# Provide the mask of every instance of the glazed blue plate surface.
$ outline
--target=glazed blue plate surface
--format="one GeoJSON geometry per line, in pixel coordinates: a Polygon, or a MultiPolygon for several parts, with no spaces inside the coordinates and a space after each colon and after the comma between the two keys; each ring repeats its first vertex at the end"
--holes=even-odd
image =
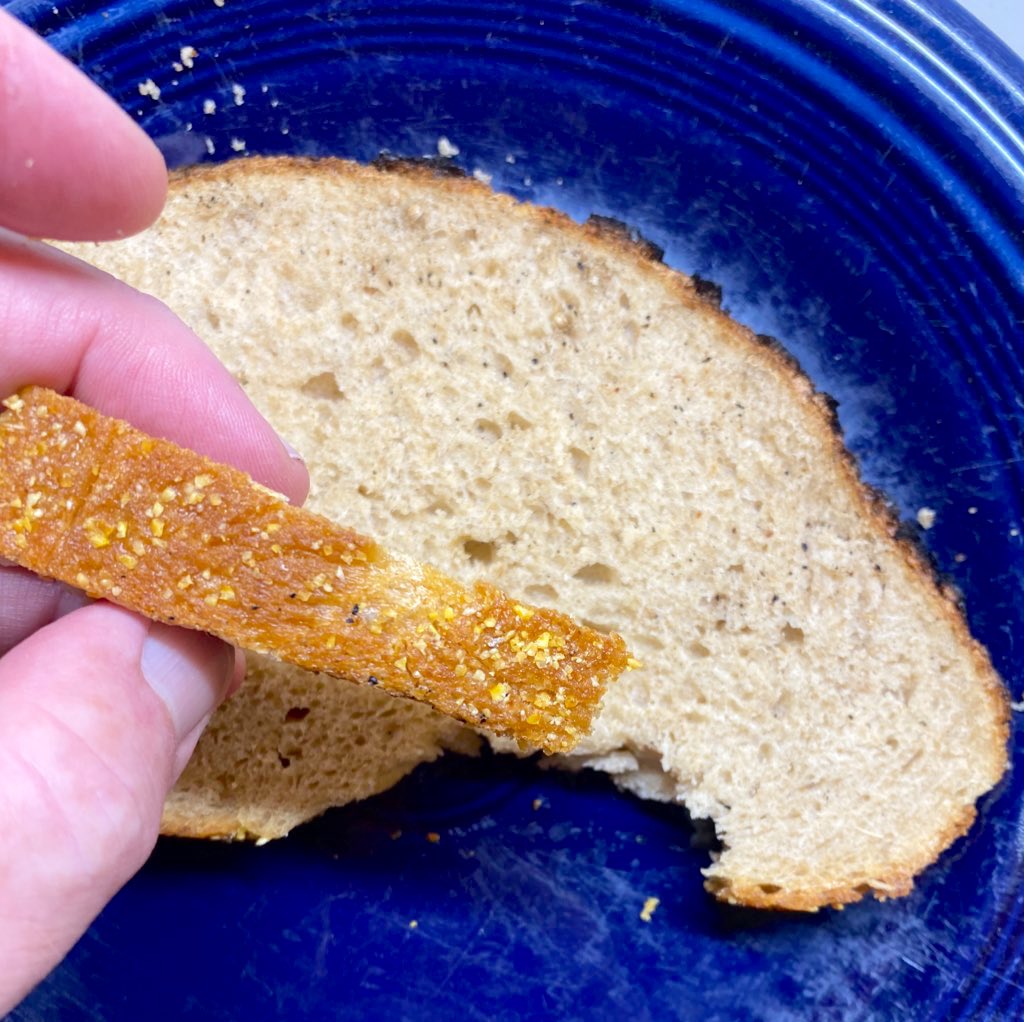
{"type": "MultiPolygon", "coordinates": [[[[172,165],[258,153],[434,155],[440,135],[458,146],[460,166],[492,175],[494,186],[582,217],[594,212],[623,219],[665,249],[667,262],[722,284],[726,309],[758,331],[781,337],[818,385],[839,400],[839,417],[868,480],[886,490],[909,523],[924,505],[938,513],[924,540],[941,570],[963,591],[973,632],[988,646],[1015,699],[1024,681],[1024,64],[950,0],[660,0],[656,2],[315,0],[300,6],[257,0],[130,0],[109,4],[18,1],[8,5],[112,94],[160,144],[172,165]],[[193,68],[181,67],[185,46],[197,49],[193,68]]],[[[583,1019],[1010,1019],[1024,1016],[1022,737],[1015,713],[1010,775],[979,807],[979,821],[902,900],[803,917],[735,910],[712,902],[700,885],[713,835],[678,808],[639,803],[594,775],[571,777],[500,758],[440,761],[368,803],[336,811],[265,848],[165,841],[59,968],[12,1016],[16,1019],[583,1019]],[[646,898],[661,899],[650,923],[639,919],[646,898]]]]}

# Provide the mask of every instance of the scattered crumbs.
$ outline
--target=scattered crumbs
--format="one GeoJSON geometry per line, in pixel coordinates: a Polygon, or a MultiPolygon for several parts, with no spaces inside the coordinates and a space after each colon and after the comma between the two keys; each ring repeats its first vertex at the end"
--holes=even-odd
{"type": "Polygon", "coordinates": [[[150,97],[155,101],[160,100],[161,90],[150,77],[138,85],[138,91],[140,95],[150,97]]]}
{"type": "Polygon", "coordinates": [[[271,108],[276,108],[280,105],[280,101],[274,96],[270,101],[271,108]]]}
{"type": "Polygon", "coordinates": [[[214,5],[219,8],[224,7],[226,0],[213,0],[214,5]]]}
{"type": "Polygon", "coordinates": [[[192,45],[186,45],[180,49],[179,59],[184,68],[192,69],[194,65],[194,59],[198,56],[198,52],[192,45]]]}
{"type": "Polygon", "coordinates": [[[970,515],[974,515],[977,514],[978,510],[977,506],[969,506],[966,512],[970,515]]]}
{"type": "Polygon", "coordinates": [[[959,552],[954,555],[954,561],[959,564],[965,562],[967,558],[967,555],[961,552],[959,552]]]}
{"type": "Polygon", "coordinates": [[[288,135],[290,131],[290,129],[287,125],[283,125],[280,130],[281,134],[288,135]]]}
{"type": "Polygon", "coordinates": [[[650,923],[654,912],[658,907],[660,903],[660,899],[656,897],[648,897],[644,903],[639,916],[642,921],[646,923],[650,923]]]}
{"type": "Polygon", "coordinates": [[[1009,535],[1013,538],[1017,538],[1020,534],[1020,530],[1016,527],[1012,527],[1009,531],[1009,535]]]}
{"type": "Polygon", "coordinates": [[[269,90],[269,86],[265,83],[263,83],[260,88],[262,94],[267,94],[269,90]]]}
{"type": "Polygon", "coordinates": [[[32,169],[35,164],[35,160],[31,157],[27,157],[24,162],[24,166],[28,169],[32,169]]]}
{"type": "Polygon", "coordinates": [[[212,98],[204,99],[203,106],[203,111],[205,115],[212,115],[216,113],[217,107],[216,101],[212,98]]]}
{"type": "Polygon", "coordinates": [[[229,143],[233,151],[240,152],[246,150],[246,142],[243,140],[238,138],[232,137],[229,143]]]}
{"type": "Polygon", "coordinates": [[[561,187],[564,183],[564,179],[561,177],[556,177],[555,182],[556,186],[561,187]]]}
{"type": "Polygon", "coordinates": [[[514,154],[510,153],[506,155],[505,160],[506,163],[511,165],[516,163],[516,158],[514,154]]]}
{"type": "Polygon", "coordinates": [[[236,107],[244,105],[244,100],[246,93],[246,89],[241,85],[235,82],[231,87],[236,107]]]}
{"type": "Polygon", "coordinates": [[[533,177],[527,176],[523,178],[523,185],[526,187],[531,187],[533,183],[532,178],[533,177]]]}
{"type": "Polygon", "coordinates": [[[532,802],[532,809],[537,812],[544,804],[542,798],[535,798],[532,802]]]}
{"type": "Polygon", "coordinates": [[[475,168],[473,171],[473,178],[486,185],[490,185],[492,180],[492,175],[479,168],[475,168]]]}
{"type": "Polygon", "coordinates": [[[923,529],[927,530],[932,528],[935,522],[936,517],[936,513],[934,509],[927,507],[921,507],[917,512],[916,516],[918,523],[923,529]]]}
{"type": "Polygon", "coordinates": [[[426,835],[426,839],[429,843],[436,844],[440,842],[441,838],[439,833],[435,832],[428,832],[426,835]]]}
{"type": "Polygon", "coordinates": [[[213,155],[215,152],[215,145],[212,138],[210,136],[206,136],[205,142],[207,151],[209,155],[213,155]]]}
{"type": "Polygon", "coordinates": [[[172,68],[175,72],[179,73],[183,71],[184,67],[181,63],[177,61],[172,61],[172,68]]]}
{"type": "Polygon", "coordinates": [[[459,155],[460,151],[459,147],[451,142],[447,137],[442,135],[437,139],[437,154],[443,158],[452,158],[459,155]]]}
{"type": "Polygon", "coordinates": [[[1022,693],[1021,701],[1011,702],[1010,707],[1012,711],[1016,712],[1020,712],[1024,711],[1024,693],[1022,693]]]}
{"type": "Polygon", "coordinates": [[[255,847],[261,847],[269,843],[271,839],[267,837],[259,837],[255,842],[255,847]]]}
{"type": "Polygon", "coordinates": [[[419,924],[418,925],[418,920],[414,919],[408,923],[410,929],[417,929],[419,924]]]}
{"type": "Polygon", "coordinates": [[[402,835],[402,829],[395,829],[390,832],[390,836],[391,840],[395,840],[399,839],[402,835]]]}

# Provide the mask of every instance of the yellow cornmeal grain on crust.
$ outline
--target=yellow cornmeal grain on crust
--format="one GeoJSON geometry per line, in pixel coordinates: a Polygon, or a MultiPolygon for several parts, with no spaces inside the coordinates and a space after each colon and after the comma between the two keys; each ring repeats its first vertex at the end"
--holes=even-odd
{"type": "Polygon", "coordinates": [[[453,717],[548,752],[569,751],[588,730],[607,683],[634,664],[620,637],[598,633],[553,610],[526,607],[484,582],[466,586],[428,566],[390,556],[372,540],[298,507],[240,472],[104,416],[74,400],[42,388],[29,388],[6,400],[0,419],[0,556],[161,621],[208,631],[236,645],[318,671],[422,701],[453,717]]]}

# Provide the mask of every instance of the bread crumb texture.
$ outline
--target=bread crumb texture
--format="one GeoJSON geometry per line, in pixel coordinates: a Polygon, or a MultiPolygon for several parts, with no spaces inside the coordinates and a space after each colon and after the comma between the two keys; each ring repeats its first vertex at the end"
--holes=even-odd
{"type": "MultiPolygon", "coordinates": [[[[886,505],[860,484],[824,401],[790,360],[725,317],[690,280],[665,268],[621,234],[495,195],[480,183],[401,166],[388,172],[347,163],[251,159],[176,175],[162,220],[142,236],[112,244],[62,246],[164,300],[215,349],[274,425],[306,454],[314,482],[309,506],[468,582],[486,576],[519,599],[559,606],[601,631],[619,631],[644,665],[610,688],[591,735],[562,765],[603,769],[643,797],[684,802],[693,814],[713,819],[724,848],[705,873],[717,897],[742,904],[803,910],[908,892],[914,876],[971,824],[975,800],[997,782],[1006,764],[1007,709],[1005,691],[952,599],[897,532],[886,505]]],[[[175,832],[273,836],[329,806],[378,792],[421,761],[473,742],[473,735],[423,707],[256,660],[249,683],[217,715],[168,804],[164,827],[175,832]]]]}

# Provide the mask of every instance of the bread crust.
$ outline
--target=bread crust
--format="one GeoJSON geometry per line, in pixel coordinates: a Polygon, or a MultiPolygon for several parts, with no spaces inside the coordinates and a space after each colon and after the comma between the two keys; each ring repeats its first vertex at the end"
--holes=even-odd
{"type": "Polygon", "coordinates": [[[29,569],[159,620],[208,632],[241,647],[274,656],[304,668],[425,702],[451,717],[549,751],[569,751],[588,730],[607,683],[634,664],[620,637],[600,635],[556,611],[521,604],[484,582],[467,587],[431,567],[391,557],[372,540],[288,502],[239,471],[147,434],[45,388],[29,387],[4,401],[0,417],[0,472],[6,501],[0,508],[0,554],[29,569]]]}

